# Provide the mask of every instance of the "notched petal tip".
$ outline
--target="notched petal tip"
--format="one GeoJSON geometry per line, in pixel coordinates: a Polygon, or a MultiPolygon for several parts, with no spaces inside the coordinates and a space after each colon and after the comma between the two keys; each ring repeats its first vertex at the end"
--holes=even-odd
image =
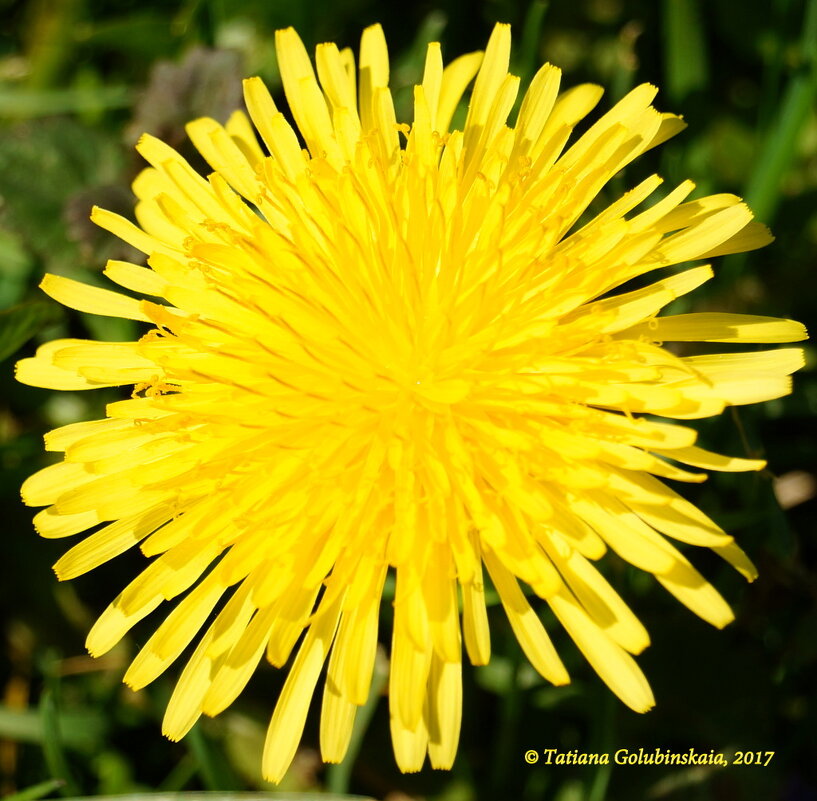
{"type": "Polygon", "coordinates": [[[162,734],[165,738],[171,742],[176,743],[181,741],[185,735],[183,734],[180,735],[174,732],[165,730],[164,725],[162,728],[162,734]]]}

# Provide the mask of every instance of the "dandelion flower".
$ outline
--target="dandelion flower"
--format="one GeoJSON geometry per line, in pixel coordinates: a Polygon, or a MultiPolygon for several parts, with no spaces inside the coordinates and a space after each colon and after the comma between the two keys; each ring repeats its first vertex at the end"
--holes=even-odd
{"type": "Polygon", "coordinates": [[[363,31],[357,70],[350,50],[319,44],[313,63],[294,29],[276,33],[279,67],[293,128],[258,77],[244,83],[248,116],[237,111],[224,126],[202,118],[187,126],[191,141],[213,170],[205,179],[168,145],[145,135],[136,148],[150,165],[134,181],[137,224],[99,208],[94,222],[146,254],[148,267],[111,260],[104,273],[138,298],[48,274],[43,291],[72,309],[146,322],[151,327],[137,342],[53,341],[17,365],[20,382],[65,391],[134,384],[132,397],[109,404],[106,419],[69,424],[46,435],[46,448],[65,457],[26,480],[22,492],[42,536],[56,539],[93,530],[54,565],[59,579],[78,577],[137,544],[152,561],[114,600],[89,632],[87,649],[101,655],[163,602],[182,597],[126,670],[125,682],[138,689],[155,679],[196,641],[167,708],[163,732],[177,740],[203,715],[217,715],[239,695],[263,657],[278,668],[293,660],[270,723],[263,756],[263,775],[278,782],[293,759],[324,663],[320,739],[324,761],[339,762],[347,749],[357,708],[367,700],[377,644],[380,600],[388,570],[396,573],[388,697],[394,753],[402,771],[452,766],[460,728],[462,650],[476,666],[491,658],[484,584],[489,575],[522,649],[542,677],[559,686],[571,680],[529,598],[540,597],[604,682],[629,707],[643,713],[655,702],[634,657],[649,644],[647,631],[594,564],[610,549],[654,578],[693,612],[719,628],[732,620],[732,610],[673,543],[711,548],[751,581],[756,569],[729,535],[661,480],[701,482],[707,470],[759,470],[763,461],[718,455],[695,445],[696,432],[680,421],[717,415],[727,406],[781,398],[804,359],[798,348],[681,357],[663,342],[779,343],[805,339],[804,326],[789,320],[712,312],[658,316],[666,305],[713,277],[708,264],[668,273],[668,266],[761,247],[772,239],[739,198],[725,193],[688,201],[694,186],[687,180],[652,203],[662,179],[651,175],[592,218],[587,210],[605,184],[629,162],[683,129],[681,118],[653,109],[656,87],[639,85],[577,138],[570,134],[601,98],[601,88],[582,84],[560,94],[560,70],[546,63],[534,76],[512,121],[521,81],[509,73],[510,28],[497,24],[484,53],[466,54],[444,67],[439,44],[429,44],[421,84],[413,88],[413,123],[398,125],[391,96],[386,43],[379,25],[363,31]],[[454,111],[475,77],[464,126],[452,131],[454,111]],[[655,282],[616,289],[655,270],[655,282]]]}

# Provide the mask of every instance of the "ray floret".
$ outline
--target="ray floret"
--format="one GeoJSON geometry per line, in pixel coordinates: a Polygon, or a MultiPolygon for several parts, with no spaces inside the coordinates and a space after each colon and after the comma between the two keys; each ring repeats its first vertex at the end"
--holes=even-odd
{"type": "Polygon", "coordinates": [[[61,391],[130,386],[133,396],[110,404],[105,419],[71,424],[47,434],[46,447],[64,458],[27,479],[21,491],[42,537],[85,536],[54,565],[60,580],[79,576],[137,545],[151,562],[106,608],[87,638],[92,655],[105,653],[145,616],[177,601],[129,667],[124,681],[139,689],[164,672],[195,642],[168,706],[163,732],[177,740],[203,715],[217,715],[240,694],[261,661],[291,666],[271,721],[263,756],[264,776],[279,782],[296,752],[312,698],[324,671],[320,739],[325,761],[343,760],[358,708],[367,701],[378,639],[381,597],[388,571],[395,573],[388,710],[396,760],[403,772],[452,766],[461,720],[463,650],[474,665],[488,663],[491,649],[484,586],[490,578],[526,657],[545,679],[557,685],[571,681],[539,612],[545,606],[621,702],[642,713],[655,704],[635,657],[649,644],[649,633],[599,569],[608,550],[649,574],[691,611],[718,628],[732,620],[732,610],[678,548],[678,543],[712,549],[751,581],[756,571],[730,535],[663,481],[702,482],[706,471],[760,470],[763,461],[715,454],[696,444],[696,432],[682,422],[786,395],[804,356],[795,348],[680,356],[664,342],[783,343],[805,339],[804,326],[790,320],[721,313],[661,314],[668,304],[713,277],[710,258],[766,245],[772,237],[735,195],[689,198],[695,187],[688,181],[657,196],[662,179],[652,175],[593,217],[589,205],[622,167],[684,128],[681,118],[654,109],[655,86],[639,85],[576,138],[572,131],[600,101],[601,88],[584,84],[560,93],[561,71],[546,63],[525,88],[510,72],[511,28],[497,24],[484,53],[470,53],[444,66],[440,45],[429,44],[421,83],[414,88],[412,121],[396,120],[386,42],[379,25],[364,30],[357,67],[352,51],[322,43],[312,60],[293,28],[275,36],[284,93],[294,128],[257,77],[245,81],[246,114],[192,121],[187,133],[213,172],[202,177],[172,148],[147,135],[136,146],[149,165],[134,181],[137,223],[96,208],[92,220],[146,255],[146,265],[109,261],[104,274],[125,293],[46,275],[41,289],[69,308],[149,323],[138,342],[53,341],[16,366],[20,382],[61,391]],[[462,129],[451,123],[472,81],[462,129]],[[708,262],[677,273],[667,268],[691,261],[708,262]],[[638,290],[619,287],[651,272],[638,290]]]}

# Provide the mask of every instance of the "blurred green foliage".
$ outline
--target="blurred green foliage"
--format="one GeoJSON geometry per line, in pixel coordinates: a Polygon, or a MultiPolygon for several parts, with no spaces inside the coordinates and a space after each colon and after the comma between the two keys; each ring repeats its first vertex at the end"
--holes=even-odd
{"type": "MultiPolygon", "coordinates": [[[[741,193],[778,238],[764,251],[721,260],[717,279],[678,307],[768,313],[813,322],[817,300],[812,277],[817,251],[817,1],[806,0],[587,0],[377,3],[372,0],[178,0],[0,0],[0,360],[0,463],[4,537],[0,682],[0,793],[33,799],[55,793],[101,795],[147,791],[268,789],[258,770],[267,717],[283,680],[280,672],[263,669],[231,711],[197,726],[181,744],[162,740],[158,725],[171,685],[169,677],[134,695],[119,683],[124,667],[149,629],[141,628],[102,660],[84,656],[83,639],[90,622],[139,566],[135,553],[69,585],[58,585],[49,569],[64,545],[36,538],[17,492],[21,479],[48,462],[39,437],[53,426],[100,415],[114,393],[49,393],[15,384],[13,362],[55,335],[122,340],[137,332],[132,322],[67,313],[35,289],[46,270],[104,286],[100,272],[107,258],[138,258],[128,247],[90,225],[87,212],[94,203],[126,214],[132,202],[127,186],[141,167],[131,147],[143,130],[156,134],[192,158],[182,125],[197,115],[224,118],[241,103],[240,77],[259,73],[280,93],[273,44],[274,29],[294,24],[309,46],[327,40],[355,46],[363,26],[381,20],[391,48],[396,101],[405,118],[427,40],[440,39],[448,58],[483,46],[495,20],[514,23],[516,72],[527,78],[545,59],[564,67],[566,86],[588,80],[606,85],[609,104],[643,80],[662,86],[659,107],[684,114],[690,127],[682,136],[646,156],[611,184],[608,198],[655,170],[672,185],[689,176],[703,192],[741,193]]],[[[736,535],[760,566],[761,580],[749,587],[702,552],[693,559],[734,604],[738,620],[723,632],[712,631],[635,571],[611,558],[608,571],[653,635],[653,645],[640,660],[656,691],[657,710],[640,717],[620,706],[558,630],[553,634],[575,682],[565,688],[550,688],[523,660],[500,608],[490,608],[495,657],[489,666],[465,671],[465,711],[460,751],[453,772],[400,776],[390,755],[383,669],[346,764],[325,769],[316,754],[317,720],[311,717],[302,749],[280,792],[356,792],[391,801],[531,801],[817,799],[817,673],[815,494],[817,381],[812,368],[797,376],[794,396],[700,424],[703,442],[716,450],[767,457],[771,468],[760,475],[715,476],[688,496],[736,535]],[[601,753],[621,748],[776,751],[767,767],[553,767],[525,765],[523,751],[552,747],[601,753]]]]}

